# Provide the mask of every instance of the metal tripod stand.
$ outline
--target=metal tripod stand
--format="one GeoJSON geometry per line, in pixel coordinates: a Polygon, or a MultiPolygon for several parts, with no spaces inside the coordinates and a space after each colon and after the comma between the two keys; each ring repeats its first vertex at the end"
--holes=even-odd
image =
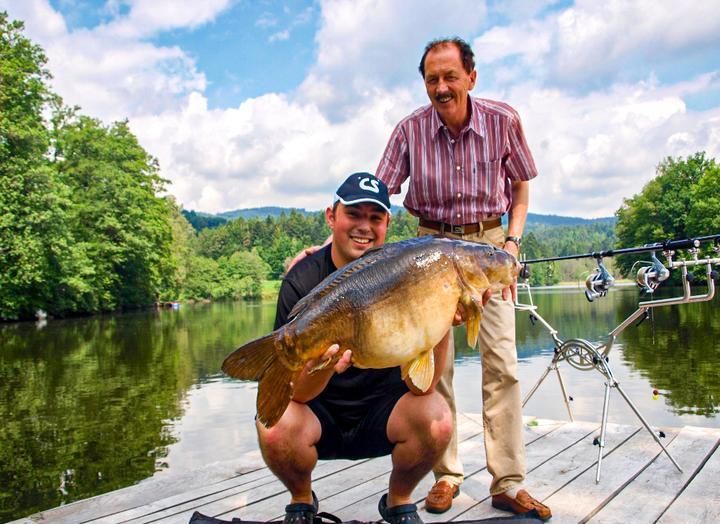
{"type": "MultiPolygon", "coordinates": [[[[527,304],[515,302],[516,311],[527,311],[533,320],[540,322],[550,333],[555,345],[553,358],[542,375],[528,393],[522,403],[523,408],[552,370],[556,372],[569,418],[573,421],[569,400],[558,365],[564,361],[575,368],[584,371],[595,370],[605,377],[605,386],[596,475],[596,483],[600,481],[601,468],[604,449],[611,389],[615,388],[657,443],[679,471],[683,471],[634,404],[620,386],[609,365],[609,354],[618,336],[632,323],[639,318],[647,316],[652,308],[671,305],[708,301],[714,297],[715,291],[713,264],[720,264],[720,258],[697,259],[697,250],[694,250],[692,260],[672,261],[673,252],[665,252],[669,269],[682,268],[683,295],[674,298],[640,301],[637,309],[609,333],[607,341],[602,346],[583,339],[572,339],[564,341],[559,338],[558,333],[537,311],[537,307],[533,303],[529,284],[521,283],[519,287],[527,289],[529,300],[527,304]],[[688,266],[706,265],[707,287],[706,293],[693,295],[690,288],[692,276],[688,274],[688,266]]],[[[646,267],[638,273],[638,278],[645,278],[640,283],[644,287],[648,284],[646,267]]],[[[660,282],[657,280],[646,287],[651,294],[660,282]]]]}

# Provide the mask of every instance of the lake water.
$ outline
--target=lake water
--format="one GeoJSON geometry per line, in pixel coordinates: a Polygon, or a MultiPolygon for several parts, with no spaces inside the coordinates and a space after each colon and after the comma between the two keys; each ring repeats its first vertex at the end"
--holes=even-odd
{"type": "MultiPolygon", "coordinates": [[[[130,485],[152,476],[180,474],[212,462],[231,460],[243,453],[257,449],[253,424],[256,385],[226,379],[217,370],[225,355],[240,344],[270,331],[274,320],[274,304],[236,302],[87,318],[0,325],[0,522],[17,518],[40,510],[130,485]]],[[[651,321],[626,329],[610,355],[610,363],[620,384],[654,427],[693,425],[720,427],[720,310],[717,297],[712,302],[659,308],[651,321]]],[[[563,340],[577,337],[599,342],[637,306],[638,292],[634,287],[612,291],[607,297],[588,304],[580,290],[537,291],[532,294],[540,314],[554,326],[563,340]]],[[[539,324],[533,326],[527,314],[518,312],[519,373],[524,392],[535,383],[551,359],[554,347],[546,330],[539,324]]],[[[600,420],[604,379],[596,371],[580,371],[562,363],[561,369],[577,420],[600,420]]],[[[463,327],[456,335],[456,394],[460,411],[481,412],[481,364],[476,352],[465,347],[463,327]]],[[[524,414],[564,420],[567,416],[556,377],[552,373],[524,409],[524,414]]],[[[635,423],[636,418],[616,391],[611,392],[610,422],[635,423]]]]}

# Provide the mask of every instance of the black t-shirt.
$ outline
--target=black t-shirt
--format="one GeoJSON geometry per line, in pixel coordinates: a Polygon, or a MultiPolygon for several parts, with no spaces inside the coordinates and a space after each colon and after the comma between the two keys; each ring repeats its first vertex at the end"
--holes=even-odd
{"type": "MultiPolygon", "coordinates": [[[[356,425],[373,405],[376,399],[383,397],[389,392],[400,390],[408,391],[407,385],[401,378],[400,368],[372,369],[362,369],[351,367],[342,373],[333,375],[325,389],[316,397],[335,415],[337,423],[345,429],[356,425]]],[[[296,264],[282,282],[278,299],[275,325],[275,329],[285,324],[294,305],[326,277],[337,270],[331,258],[331,246],[330,244],[296,264]]]]}

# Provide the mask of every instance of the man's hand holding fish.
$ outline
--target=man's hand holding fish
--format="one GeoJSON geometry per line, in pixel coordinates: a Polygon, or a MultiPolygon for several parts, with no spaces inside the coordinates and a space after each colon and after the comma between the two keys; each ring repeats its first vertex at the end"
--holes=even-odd
{"type": "Polygon", "coordinates": [[[309,360],[299,373],[293,380],[294,390],[292,400],[298,402],[305,403],[319,395],[325,388],[333,375],[342,373],[352,365],[352,351],[348,349],[338,356],[340,348],[339,344],[333,344],[328,349],[321,357],[309,360]]]}

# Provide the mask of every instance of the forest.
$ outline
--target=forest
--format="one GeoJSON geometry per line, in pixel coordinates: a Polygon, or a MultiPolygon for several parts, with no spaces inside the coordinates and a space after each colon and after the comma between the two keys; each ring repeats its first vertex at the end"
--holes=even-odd
{"type": "MultiPolygon", "coordinates": [[[[322,211],[308,213],[295,211],[230,219],[184,210],[168,193],[168,181],[162,178],[157,160],[139,144],[125,120],[108,124],[82,113],[79,107],[68,107],[50,87],[51,76],[43,49],[24,36],[23,24],[0,12],[0,266],[0,320],[34,319],[39,309],[54,317],[146,307],[162,301],[260,298],[264,280],[281,278],[289,260],[305,246],[321,244],[329,234],[322,211]]],[[[613,220],[602,220],[576,225],[528,224],[522,250],[528,259],[642,244],[659,240],[720,232],[720,169],[715,160],[700,152],[685,158],[663,158],[657,166],[657,175],[639,194],[626,199],[613,220]]],[[[541,285],[582,278],[588,268],[580,264],[537,264],[530,283],[541,285]]],[[[416,235],[417,219],[403,210],[394,214],[386,241],[396,241],[416,235]]],[[[620,271],[628,273],[634,260],[618,260],[620,271]]]]}

